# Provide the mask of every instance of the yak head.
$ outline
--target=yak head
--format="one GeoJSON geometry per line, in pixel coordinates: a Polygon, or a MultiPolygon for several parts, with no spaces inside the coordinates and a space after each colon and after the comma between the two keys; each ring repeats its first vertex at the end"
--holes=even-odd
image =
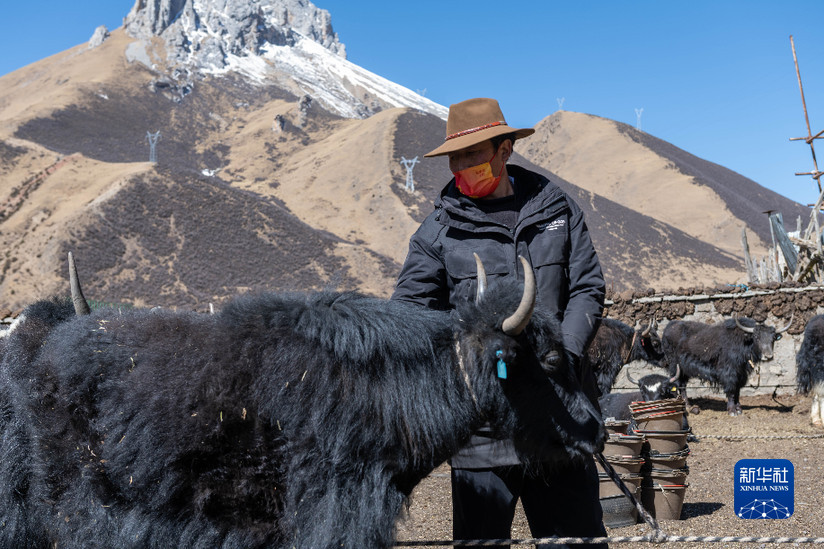
{"type": "Polygon", "coordinates": [[[789,329],[792,323],[792,316],[785,327],[778,329],[774,327],[759,323],[749,318],[738,318],[737,315],[734,319],[736,327],[751,337],[753,342],[752,347],[752,359],[756,361],[772,359],[774,343],[781,339],[783,333],[789,329]]]}
{"type": "Polygon", "coordinates": [[[633,379],[628,371],[627,373],[627,380],[638,386],[642,396],[642,401],[652,401],[678,397],[681,393],[677,383],[680,376],[680,365],[677,365],[675,373],[671,378],[660,374],[652,374],[646,375],[637,380],[633,379]]]}
{"type": "Polygon", "coordinates": [[[658,323],[655,317],[644,325],[640,320],[636,322],[634,338],[639,342],[648,361],[656,362],[664,357],[663,348],[661,338],[658,332],[658,323]]]}
{"type": "Polygon", "coordinates": [[[576,373],[566,358],[560,324],[554,316],[535,309],[536,284],[531,267],[523,257],[519,257],[525,280],[521,285],[515,277],[507,277],[493,287],[487,288],[485,271],[479,257],[475,255],[478,280],[475,300],[456,307],[458,317],[456,338],[459,362],[471,363],[476,379],[471,382],[478,403],[491,427],[503,437],[512,437],[517,450],[526,461],[548,461],[591,454],[602,450],[605,433],[601,417],[582,389],[576,373]]]}

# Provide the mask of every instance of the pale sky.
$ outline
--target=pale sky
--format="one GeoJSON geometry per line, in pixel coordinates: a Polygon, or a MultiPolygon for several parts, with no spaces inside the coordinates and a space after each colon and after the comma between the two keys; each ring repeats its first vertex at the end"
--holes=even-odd
{"type": "MultiPolygon", "coordinates": [[[[367,0],[316,0],[316,5],[331,12],[332,26],[347,49],[348,60],[446,106],[474,96],[498,98],[510,126],[532,126],[560,108],[610,118],[637,127],[692,154],[724,166],[800,203],[811,204],[819,197],[814,179],[793,174],[814,170],[809,144],[789,139],[808,135],[789,35],[794,37],[812,135],[824,130],[824,42],[820,39],[824,5],[821,0],[777,1],[758,0],[669,2],[657,0],[616,2],[608,1],[513,0],[508,2],[420,0],[408,3],[367,0]]],[[[135,1],[131,0],[89,0],[78,3],[44,0],[36,2],[4,2],[0,24],[0,75],[89,40],[98,24],[117,29],[135,1]]],[[[824,141],[819,140],[820,166],[824,170],[824,141]]]]}

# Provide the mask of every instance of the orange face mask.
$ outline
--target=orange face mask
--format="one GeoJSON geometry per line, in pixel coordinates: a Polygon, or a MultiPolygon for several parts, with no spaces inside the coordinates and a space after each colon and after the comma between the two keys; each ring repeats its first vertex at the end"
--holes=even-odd
{"type": "Polygon", "coordinates": [[[490,162],[497,154],[497,149],[490,160],[482,164],[468,168],[457,172],[453,172],[456,182],[456,186],[461,193],[471,198],[482,198],[494,192],[500,182],[504,167],[503,163],[500,171],[497,177],[493,175],[490,162]]]}

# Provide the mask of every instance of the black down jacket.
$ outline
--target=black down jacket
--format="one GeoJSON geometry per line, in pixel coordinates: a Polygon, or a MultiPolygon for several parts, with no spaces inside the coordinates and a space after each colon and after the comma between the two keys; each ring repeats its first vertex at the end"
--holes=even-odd
{"type": "MultiPolygon", "coordinates": [[[[594,334],[602,314],[605,291],[603,275],[580,207],[546,177],[515,165],[507,165],[517,195],[523,204],[514,231],[488,217],[473,201],[458,192],[452,179],[435,202],[435,208],[410,239],[409,250],[391,298],[417,303],[438,310],[451,310],[457,302],[474,298],[476,287],[476,268],[472,252],[479,253],[491,285],[497,276],[522,275],[518,255],[524,256],[533,268],[538,286],[536,307],[556,316],[561,323],[565,346],[576,366],[594,334]]],[[[517,464],[518,460],[509,442],[490,439],[481,431],[467,448],[452,459],[452,466],[470,468],[517,464]]],[[[584,378],[585,387],[593,381],[584,378]]]]}

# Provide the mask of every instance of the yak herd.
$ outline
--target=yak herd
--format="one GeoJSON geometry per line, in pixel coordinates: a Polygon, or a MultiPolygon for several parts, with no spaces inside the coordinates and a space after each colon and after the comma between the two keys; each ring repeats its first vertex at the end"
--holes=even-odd
{"type": "MultiPolygon", "coordinates": [[[[616,404],[611,389],[622,367],[638,359],[667,369],[667,374],[640,377],[636,401],[686,395],[686,382],[696,377],[724,391],[730,416],[742,413],[738,395],[757,362],[773,358],[773,345],[790,326],[778,329],[743,317],[712,324],[671,320],[660,335],[655,320],[632,327],[613,319],[603,319],[580,368],[594,370],[602,396],[598,404],[590,400],[565,352],[558,319],[535,308],[535,284],[530,265],[521,257],[520,271],[487,288],[482,264],[477,259],[478,294],[451,314],[350,292],[268,293],[236,297],[215,314],[149,309],[88,308],[70,256],[71,300],[50,299],[31,304],[0,338],[0,548],[264,548],[391,547],[397,523],[415,486],[468,441],[473,431],[488,422],[500,437],[510,438],[524,461],[538,467],[587,458],[602,451],[606,437],[603,419],[616,404]]],[[[813,393],[813,422],[821,425],[824,388],[824,315],[810,320],[797,356],[799,393],[813,393]]]]}

